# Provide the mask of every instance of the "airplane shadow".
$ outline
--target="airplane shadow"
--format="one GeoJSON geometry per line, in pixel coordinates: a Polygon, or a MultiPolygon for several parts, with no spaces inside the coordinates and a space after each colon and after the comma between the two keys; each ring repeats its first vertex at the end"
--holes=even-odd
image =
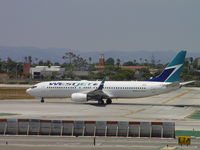
{"type": "Polygon", "coordinates": [[[114,103],[111,105],[126,105],[141,106],[162,106],[167,107],[165,106],[178,107],[195,107],[199,108],[200,106],[200,105],[191,105],[177,104],[162,104],[148,103],[114,103]]]}
{"type": "Polygon", "coordinates": [[[47,103],[51,103],[66,104],[81,105],[89,105],[97,107],[101,107],[112,106],[110,105],[115,106],[124,106],[122,105],[127,106],[160,106],[167,107],[165,106],[176,107],[189,107],[200,108],[200,105],[189,105],[185,104],[187,105],[181,104],[163,104],[147,103],[118,103],[106,104],[90,103],[84,103],[68,102],[45,102],[47,103]]]}
{"type": "Polygon", "coordinates": [[[111,105],[120,106],[124,106],[122,105],[127,106],[158,106],[167,107],[165,106],[172,107],[191,107],[200,108],[200,105],[188,105],[174,104],[158,104],[150,103],[152,104],[142,103],[113,103],[108,105],[106,104],[102,105],[100,104],[88,103],[84,103],[87,104],[92,105],[98,107],[105,107],[111,105]]]}
{"type": "Polygon", "coordinates": [[[80,105],[90,105],[98,107],[105,107],[108,105],[106,104],[91,103],[83,103],[69,102],[55,102],[45,101],[45,103],[49,103],[60,104],[67,104],[80,105]]]}

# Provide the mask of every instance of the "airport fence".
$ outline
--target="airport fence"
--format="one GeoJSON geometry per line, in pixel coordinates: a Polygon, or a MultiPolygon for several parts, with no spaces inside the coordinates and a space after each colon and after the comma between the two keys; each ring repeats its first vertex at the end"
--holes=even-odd
{"type": "Polygon", "coordinates": [[[45,135],[54,136],[52,135],[59,136],[101,136],[132,137],[147,137],[152,138],[150,137],[165,138],[175,138],[175,122],[140,122],[132,121],[128,122],[124,121],[87,121],[65,120],[49,120],[27,119],[0,119],[0,134],[3,135],[45,135]]]}

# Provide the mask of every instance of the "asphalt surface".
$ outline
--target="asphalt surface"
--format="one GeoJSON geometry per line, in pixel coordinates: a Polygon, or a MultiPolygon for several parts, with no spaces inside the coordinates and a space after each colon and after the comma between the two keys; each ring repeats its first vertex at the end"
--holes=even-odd
{"type": "Polygon", "coordinates": [[[39,102],[41,101],[37,99],[29,100],[4,100],[0,101],[0,113],[12,113],[17,115],[1,115],[0,118],[19,118],[42,119],[51,119],[74,120],[100,120],[135,121],[172,121],[176,123],[176,130],[200,130],[200,120],[196,119],[190,119],[189,116],[200,109],[200,88],[180,88],[182,89],[169,93],[156,96],[143,98],[133,99],[113,99],[113,104],[109,105],[98,105],[97,102],[79,103],[74,102],[69,99],[46,99],[44,104],[39,102]]]}
{"type": "Polygon", "coordinates": [[[0,150],[23,150],[21,149],[38,150],[40,149],[45,150],[62,150],[67,149],[72,150],[85,149],[90,150],[94,149],[99,150],[104,149],[115,150],[119,150],[123,149],[128,150],[162,150],[169,149],[167,150],[178,149],[195,149],[195,150],[200,148],[200,144],[199,140],[195,139],[192,139],[192,145],[186,146],[187,145],[180,146],[182,145],[178,145],[178,140],[176,139],[160,139],[138,138],[116,138],[94,137],[81,137],[58,137],[38,136],[0,136],[0,150]]]}
{"type": "MultiPolygon", "coordinates": [[[[137,121],[172,121],[176,123],[176,130],[200,130],[200,120],[196,119],[191,119],[190,116],[195,112],[200,110],[200,88],[180,88],[182,89],[169,93],[151,97],[135,99],[114,99],[112,105],[99,105],[95,102],[83,103],[77,103],[73,102],[69,99],[45,99],[45,103],[40,103],[40,100],[36,99],[28,100],[0,100],[0,118],[17,118],[40,119],[46,119],[79,120],[98,120],[137,121]],[[12,115],[4,115],[7,114],[14,114],[12,115]]],[[[113,150],[149,150],[182,149],[200,149],[200,139],[192,139],[192,144],[189,146],[181,146],[177,144],[177,139],[160,139],[138,138],[114,138],[96,137],[95,146],[94,145],[94,137],[59,137],[37,136],[0,136],[0,150],[20,150],[24,149],[37,150],[56,150],[65,150],[63,149],[74,150],[84,149],[91,150],[95,149],[100,150],[106,149],[113,150]]]]}

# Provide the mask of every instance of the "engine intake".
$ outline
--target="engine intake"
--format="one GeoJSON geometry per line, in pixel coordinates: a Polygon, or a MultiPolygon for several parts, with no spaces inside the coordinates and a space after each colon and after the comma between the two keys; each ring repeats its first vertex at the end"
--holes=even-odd
{"type": "Polygon", "coordinates": [[[87,94],[81,93],[73,93],[71,96],[72,101],[79,102],[86,102],[87,100],[87,94]]]}

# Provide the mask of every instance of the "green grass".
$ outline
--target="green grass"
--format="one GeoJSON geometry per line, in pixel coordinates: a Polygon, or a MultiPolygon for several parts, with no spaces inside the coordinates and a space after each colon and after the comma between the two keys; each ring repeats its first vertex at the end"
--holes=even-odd
{"type": "Polygon", "coordinates": [[[35,98],[31,96],[26,93],[26,89],[28,88],[14,87],[0,87],[0,94],[1,92],[0,96],[0,100],[9,99],[32,99],[35,98]]]}
{"type": "Polygon", "coordinates": [[[176,130],[175,133],[176,136],[191,136],[200,137],[200,131],[196,131],[186,130],[176,130]]]}
{"type": "Polygon", "coordinates": [[[0,116],[4,116],[13,115],[18,115],[14,113],[0,113],[0,116]]]}
{"type": "Polygon", "coordinates": [[[197,111],[195,112],[189,116],[189,118],[194,119],[200,119],[200,111],[197,111]]]}

